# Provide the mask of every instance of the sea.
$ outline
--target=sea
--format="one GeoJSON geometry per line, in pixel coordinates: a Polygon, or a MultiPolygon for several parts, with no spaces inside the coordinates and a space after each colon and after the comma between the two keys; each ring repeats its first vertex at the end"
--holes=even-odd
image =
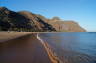
{"type": "Polygon", "coordinates": [[[63,32],[59,33],[40,33],[38,34],[39,36],[42,40],[44,42],[50,45],[50,47],[54,54],[54,56],[57,56],[58,57],[61,62],[62,60],[62,63],[96,63],[96,32],[69,32],[71,33],[67,32],[63,32]]]}

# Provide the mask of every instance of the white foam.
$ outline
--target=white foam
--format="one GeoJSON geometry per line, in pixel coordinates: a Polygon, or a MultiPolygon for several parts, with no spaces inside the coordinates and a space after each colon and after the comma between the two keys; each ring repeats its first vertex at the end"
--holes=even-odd
{"type": "Polygon", "coordinates": [[[39,34],[37,34],[37,39],[41,41],[43,44],[44,42],[39,36],[39,34]]]}
{"type": "MultiPolygon", "coordinates": [[[[45,47],[46,48],[48,49],[46,50],[50,49],[52,52],[52,48],[51,50],[50,47],[46,47],[46,45],[45,45],[43,40],[40,38],[38,32],[37,35],[37,39],[40,40],[40,41],[45,47]]],[[[59,57],[57,55],[54,51],[54,56],[56,57],[59,57]]],[[[59,62],[59,63],[63,63],[59,58],[58,58],[59,62]]]]}

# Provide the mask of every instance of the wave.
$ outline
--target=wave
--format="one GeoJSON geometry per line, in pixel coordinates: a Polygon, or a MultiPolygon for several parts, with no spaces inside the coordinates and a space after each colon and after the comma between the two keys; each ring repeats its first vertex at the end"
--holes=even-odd
{"type": "Polygon", "coordinates": [[[49,57],[52,62],[53,63],[63,63],[59,58],[56,53],[52,50],[51,46],[46,42],[44,42],[44,40],[40,38],[39,34],[37,34],[37,38],[42,44],[47,52],[47,53],[49,57]]]}
{"type": "Polygon", "coordinates": [[[37,39],[40,40],[41,43],[45,43],[44,42],[39,36],[39,34],[37,34],[37,39]]]}

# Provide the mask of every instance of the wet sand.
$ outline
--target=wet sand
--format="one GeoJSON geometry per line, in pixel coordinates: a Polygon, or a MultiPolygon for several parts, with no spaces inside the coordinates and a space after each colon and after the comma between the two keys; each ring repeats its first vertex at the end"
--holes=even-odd
{"type": "Polygon", "coordinates": [[[43,41],[39,35],[38,33],[37,35],[37,39],[40,40],[41,43],[44,47],[47,52],[47,53],[49,57],[52,62],[53,63],[63,63],[58,57],[54,51],[53,51],[51,47],[48,43],[43,41]]]}
{"type": "Polygon", "coordinates": [[[17,39],[10,40],[3,43],[0,43],[0,63],[52,63],[47,53],[47,52],[44,47],[40,42],[41,41],[37,40],[37,38],[33,35],[35,34],[30,34],[32,35],[29,35],[17,38],[17,39]]]}
{"type": "Polygon", "coordinates": [[[54,36],[56,37],[52,38],[52,36],[48,36],[50,35],[48,34],[49,35],[43,34],[32,33],[32,34],[25,35],[11,40],[4,42],[0,43],[0,63],[96,63],[96,58],[94,57],[89,56],[89,55],[78,52],[65,49],[61,49],[64,47],[58,46],[60,45],[56,42],[60,42],[61,39],[59,40],[60,37],[58,36],[54,36]],[[49,39],[54,39],[54,40],[49,41],[51,40],[49,39]],[[47,40],[44,39],[48,38],[47,39],[47,40]]]}

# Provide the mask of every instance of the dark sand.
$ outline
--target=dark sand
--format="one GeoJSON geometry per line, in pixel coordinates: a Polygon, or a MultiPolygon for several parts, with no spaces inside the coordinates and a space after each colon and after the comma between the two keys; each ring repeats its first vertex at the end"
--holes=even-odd
{"type": "Polygon", "coordinates": [[[49,57],[48,56],[48,55],[44,47],[40,42],[38,39],[37,41],[37,39],[34,35],[34,34],[30,35],[29,35],[17,38],[17,39],[10,40],[6,42],[2,43],[0,43],[0,63],[52,63],[49,57]]]}

